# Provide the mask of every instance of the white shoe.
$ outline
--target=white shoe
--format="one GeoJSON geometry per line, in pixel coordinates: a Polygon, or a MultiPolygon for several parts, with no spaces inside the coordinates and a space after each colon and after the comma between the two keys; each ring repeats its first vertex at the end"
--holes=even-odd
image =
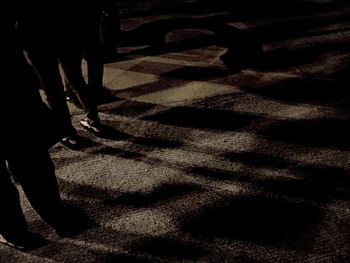
{"type": "Polygon", "coordinates": [[[80,123],[82,126],[82,127],[91,132],[95,134],[96,135],[100,135],[102,132],[101,128],[101,124],[98,124],[89,122],[89,120],[85,118],[80,121],[80,123]]]}

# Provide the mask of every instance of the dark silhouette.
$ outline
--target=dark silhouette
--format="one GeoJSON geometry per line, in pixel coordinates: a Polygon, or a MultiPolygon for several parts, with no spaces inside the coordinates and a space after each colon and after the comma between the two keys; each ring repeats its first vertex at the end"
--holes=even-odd
{"type": "Polygon", "coordinates": [[[67,1],[61,1],[54,3],[42,3],[38,4],[28,3],[22,3],[20,7],[17,24],[17,30],[28,61],[34,68],[40,79],[41,83],[46,95],[48,104],[56,115],[63,128],[65,133],[65,137],[62,142],[67,146],[73,148],[77,148],[81,142],[77,133],[71,122],[69,111],[66,103],[62,79],[60,74],[59,65],[61,66],[61,72],[75,93],[85,112],[85,117],[79,122],[83,127],[97,135],[101,133],[100,120],[98,115],[96,103],[91,92],[85,82],[81,70],[81,61],[86,43],[91,43],[90,30],[97,19],[93,6],[85,2],[80,4],[72,5],[67,1]]]}
{"type": "Polygon", "coordinates": [[[0,108],[2,124],[2,131],[0,139],[0,208],[1,212],[0,223],[0,242],[23,250],[27,250],[46,243],[44,239],[37,235],[28,231],[26,220],[21,209],[18,191],[11,180],[10,173],[20,185],[33,208],[49,225],[53,227],[59,236],[69,236],[78,233],[88,226],[89,221],[86,215],[82,210],[66,204],[61,199],[55,173],[55,169],[47,148],[61,138],[60,133],[46,127],[45,119],[49,118],[49,110],[44,111],[45,107],[38,92],[38,82],[34,71],[27,63],[15,37],[14,27],[15,23],[13,8],[9,8],[9,13],[13,15],[11,20],[1,21],[1,31],[4,38],[2,43],[6,49],[2,61],[7,66],[2,69],[3,81],[0,99],[0,108]]]}
{"type": "MultiPolygon", "coordinates": [[[[114,61],[118,56],[116,44],[119,38],[120,26],[119,14],[114,1],[105,0],[97,2],[88,5],[89,9],[89,16],[87,16],[87,24],[90,28],[86,32],[86,40],[82,46],[82,54],[81,59],[87,61],[87,84],[89,89],[97,104],[107,102],[112,100],[112,95],[103,86],[104,64],[114,61]]],[[[68,79],[64,77],[63,80],[66,92],[66,99],[74,103],[76,106],[81,107],[81,103],[75,94],[74,89],[68,79]]],[[[82,71],[78,74],[82,76],[82,71]]]]}

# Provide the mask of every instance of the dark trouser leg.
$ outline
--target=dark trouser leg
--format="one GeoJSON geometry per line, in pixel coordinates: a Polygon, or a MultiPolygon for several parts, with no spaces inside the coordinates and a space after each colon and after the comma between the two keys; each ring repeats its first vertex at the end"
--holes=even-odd
{"type": "Polygon", "coordinates": [[[102,50],[102,46],[99,45],[95,47],[90,47],[85,53],[84,57],[87,63],[88,86],[93,93],[97,95],[103,88],[103,82],[104,66],[102,50]]]}
{"type": "Polygon", "coordinates": [[[27,231],[27,224],[20,205],[19,194],[14,184],[12,183],[6,167],[5,160],[0,160],[0,214],[1,212],[0,221],[0,232],[4,237],[14,235],[19,235],[22,233],[27,231]]]}
{"type": "Polygon", "coordinates": [[[62,211],[63,203],[59,193],[59,190],[54,168],[50,155],[45,148],[41,148],[31,151],[24,151],[8,157],[7,161],[10,169],[20,184],[31,205],[43,219],[51,225],[55,223],[60,212],[62,211]],[[30,154],[31,158],[27,158],[30,154]]]}
{"type": "Polygon", "coordinates": [[[40,80],[46,96],[47,102],[49,106],[55,115],[56,119],[61,122],[62,130],[65,135],[74,135],[77,133],[75,129],[72,124],[70,115],[68,107],[65,98],[64,89],[62,81],[59,70],[58,61],[54,54],[48,52],[28,51],[24,52],[28,62],[32,65],[38,76],[40,80]]]}
{"type": "Polygon", "coordinates": [[[102,61],[103,60],[87,60],[88,80],[89,89],[95,92],[101,91],[103,88],[103,83],[104,65],[102,61]]]}
{"type": "Polygon", "coordinates": [[[64,75],[69,85],[76,94],[78,99],[83,107],[86,114],[86,118],[93,123],[98,123],[100,122],[97,109],[96,103],[93,98],[93,95],[89,89],[84,79],[82,72],[81,64],[82,60],[82,56],[78,51],[77,54],[73,54],[61,55],[60,58],[61,68],[64,75]]]}

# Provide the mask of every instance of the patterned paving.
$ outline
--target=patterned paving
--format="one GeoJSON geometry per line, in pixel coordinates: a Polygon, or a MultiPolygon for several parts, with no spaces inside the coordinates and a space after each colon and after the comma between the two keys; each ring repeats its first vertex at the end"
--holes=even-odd
{"type": "MultiPolygon", "coordinates": [[[[125,42],[119,49],[128,59],[106,65],[105,85],[111,90],[114,100],[100,106],[102,120],[112,127],[110,139],[95,138],[77,126],[81,111],[73,108],[73,118],[80,134],[91,140],[91,146],[81,151],[71,151],[58,144],[51,150],[63,196],[68,201],[85,209],[98,226],[72,238],[58,238],[47,225],[40,220],[23,197],[23,205],[32,230],[43,234],[52,243],[29,253],[23,253],[0,246],[0,262],[294,262],[348,262],[350,258],[350,131],[348,62],[350,33],[349,7],[322,8],[316,12],[288,13],[266,17],[239,16],[228,10],[166,13],[167,1],[157,9],[142,5],[140,1],[134,1],[133,9],[121,1],[125,42]],[[241,53],[258,55],[255,60],[241,61],[241,53]]],[[[182,1],[190,6],[200,1],[182,1]]]]}

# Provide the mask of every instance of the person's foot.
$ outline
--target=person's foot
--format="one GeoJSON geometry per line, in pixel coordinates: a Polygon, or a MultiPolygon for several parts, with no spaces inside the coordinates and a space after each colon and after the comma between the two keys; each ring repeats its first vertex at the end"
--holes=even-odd
{"type": "Polygon", "coordinates": [[[69,135],[71,136],[67,136],[62,139],[61,138],[61,143],[65,146],[71,149],[76,150],[81,149],[83,146],[83,138],[78,135],[69,135]]]}
{"type": "Polygon", "coordinates": [[[68,89],[65,92],[65,96],[67,101],[73,103],[76,107],[81,108],[82,108],[81,104],[78,99],[74,92],[72,90],[68,89]]]}
{"type": "Polygon", "coordinates": [[[41,236],[37,234],[27,231],[26,231],[22,233],[7,234],[7,235],[3,234],[0,234],[0,244],[3,244],[17,249],[23,251],[29,251],[46,245],[50,242],[41,236]]]}
{"type": "Polygon", "coordinates": [[[88,229],[94,226],[96,224],[90,220],[85,211],[79,208],[66,204],[65,204],[63,209],[55,220],[51,225],[55,230],[57,234],[62,237],[70,237],[79,234],[88,229]]]}
{"type": "Polygon", "coordinates": [[[102,134],[102,125],[100,123],[92,122],[89,119],[85,118],[81,120],[80,123],[82,127],[91,132],[95,135],[98,136],[102,134]]]}

